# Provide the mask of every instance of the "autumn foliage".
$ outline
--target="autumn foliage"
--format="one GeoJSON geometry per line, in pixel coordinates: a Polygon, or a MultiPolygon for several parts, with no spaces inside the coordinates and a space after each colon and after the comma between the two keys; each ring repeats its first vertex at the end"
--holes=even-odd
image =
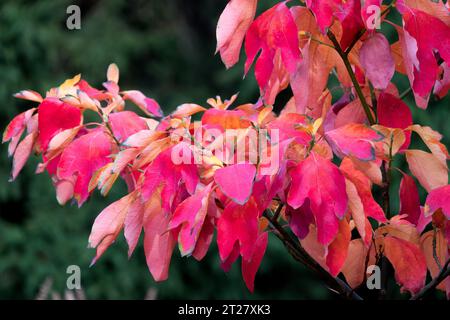
{"type": "MultiPolygon", "coordinates": [[[[333,279],[342,274],[349,287],[355,289],[364,284],[367,267],[388,260],[395,272],[395,279],[402,290],[414,295],[424,288],[429,273],[432,280],[448,271],[450,231],[450,191],[447,162],[449,155],[439,133],[428,127],[415,124],[411,110],[392,81],[395,72],[407,76],[418,108],[426,109],[430,96],[445,97],[450,85],[450,18],[448,2],[424,0],[399,0],[383,4],[381,0],[327,0],[283,1],[257,16],[258,0],[230,0],[220,17],[217,28],[217,51],[228,69],[237,63],[243,46],[246,54],[244,75],[253,70],[262,96],[257,102],[231,108],[236,96],[223,102],[220,98],[207,100],[208,106],[185,103],[166,117],[155,100],[136,90],[124,90],[119,87],[119,70],[115,64],[110,64],[102,90],[94,88],[78,75],[43,95],[27,89],[14,95],[38,104],[14,118],[4,132],[3,142],[9,142],[9,154],[13,160],[11,180],[15,180],[32,152],[43,157],[35,172],[49,174],[55,187],[57,200],[62,205],[73,199],[81,207],[96,188],[105,196],[119,178],[128,185],[128,194],[104,209],[95,219],[88,244],[96,250],[94,264],[123,231],[131,256],[142,234],[147,266],[156,281],[167,280],[171,257],[177,243],[181,255],[201,260],[206,255],[215,234],[222,268],[226,271],[240,258],[243,278],[249,290],[253,292],[255,275],[263,259],[271,231],[279,237],[298,260],[333,279]],[[289,86],[294,95],[278,115],[272,111],[277,95],[289,86]],[[391,44],[375,23],[394,26],[399,39],[391,44]],[[333,89],[327,86],[332,75],[338,79],[344,96],[332,104],[333,89]],[[406,159],[410,171],[404,172],[393,166],[396,157],[406,159]],[[402,25],[396,25],[385,18],[393,10],[402,16],[402,25]],[[399,194],[400,208],[389,207],[389,193],[399,194]],[[410,149],[411,139],[422,140],[427,150],[410,149]],[[96,122],[84,122],[86,112],[98,115],[96,122]],[[428,193],[425,203],[420,203],[419,187],[428,193]],[[398,191],[390,185],[393,177],[401,180],[398,191]],[[258,143],[247,137],[259,137],[263,133],[264,139],[258,143]],[[226,139],[231,130],[235,135],[231,141],[226,139]],[[240,145],[246,147],[242,153],[235,152],[240,145]],[[271,160],[264,161],[263,153],[271,160]]],[[[450,278],[443,278],[436,285],[450,297],[450,278]]]]}

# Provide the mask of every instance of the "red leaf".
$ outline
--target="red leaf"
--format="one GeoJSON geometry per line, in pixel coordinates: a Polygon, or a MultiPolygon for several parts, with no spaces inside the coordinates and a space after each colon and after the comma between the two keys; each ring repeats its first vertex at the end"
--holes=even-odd
{"type": "Polygon", "coordinates": [[[46,151],[50,140],[58,133],[64,130],[76,127],[76,126],[80,125],[81,119],[81,113],[78,108],[54,98],[47,98],[38,106],[38,114],[39,142],[41,150],[46,151]]]}
{"type": "Polygon", "coordinates": [[[281,61],[288,72],[292,74],[295,70],[300,59],[300,54],[297,27],[290,11],[283,1],[260,15],[252,24],[247,32],[245,42],[245,50],[247,55],[247,59],[245,65],[245,74],[249,70],[258,53],[261,52],[255,67],[255,75],[260,88],[264,92],[275,67],[274,62],[277,52],[281,54],[281,61]]]}
{"type": "Polygon", "coordinates": [[[303,205],[296,209],[294,209],[288,205],[286,208],[286,214],[289,218],[289,225],[294,234],[300,239],[304,239],[308,235],[309,231],[309,225],[314,223],[314,216],[310,208],[310,202],[308,198],[303,205]]]}
{"type": "Polygon", "coordinates": [[[4,143],[8,141],[17,136],[20,136],[23,132],[26,127],[27,123],[30,119],[35,109],[36,108],[33,108],[21,113],[15,117],[13,119],[8,125],[5,130],[3,136],[2,143],[4,143]]]}
{"type": "Polygon", "coordinates": [[[57,175],[58,179],[67,180],[72,180],[75,176],[74,195],[80,207],[86,201],[89,195],[88,187],[91,178],[95,171],[96,171],[111,161],[110,154],[111,156],[113,145],[110,136],[101,129],[96,129],[74,140],[62,153],[58,166],[57,175]]]}
{"type": "Polygon", "coordinates": [[[240,253],[243,258],[250,258],[252,254],[255,241],[257,240],[258,232],[258,218],[259,214],[257,206],[254,200],[251,198],[244,206],[230,201],[217,221],[217,242],[219,250],[219,254],[222,261],[225,261],[230,255],[236,242],[239,242],[240,253]]]}
{"type": "Polygon", "coordinates": [[[242,205],[247,202],[252,192],[254,180],[256,173],[256,167],[252,164],[243,163],[241,164],[237,164],[218,169],[215,173],[214,178],[221,190],[226,196],[230,198],[235,202],[242,205]]]}
{"type": "Polygon", "coordinates": [[[309,9],[313,12],[316,19],[318,25],[322,33],[326,33],[326,29],[330,26],[333,20],[333,15],[338,5],[339,5],[343,2],[340,0],[306,0],[306,4],[309,9]]]}
{"type": "Polygon", "coordinates": [[[147,208],[146,216],[147,216],[144,222],[144,230],[145,234],[144,239],[144,250],[148,267],[155,281],[163,281],[167,279],[171,258],[176,242],[176,237],[173,231],[167,231],[170,217],[162,212],[160,205],[155,205],[150,208],[147,208]]]}
{"type": "Polygon", "coordinates": [[[349,179],[355,186],[364,208],[364,212],[365,212],[367,216],[375,219],[380,222],[385,222],[386,220],[384,212],[378,203],[374,200],[371,189],[372,189],[372,184],[369,178],[360,171],[355,168],[353,161],[349,158],[344,158],[340,165],[340,169],[347,179],[349,179]]]}
{"type": "Polygon", "coordinates": [[[399,213],[408,215],[405,219],[409,221],[415,225],[417,225],[421,214],[419,193],[418,192],[417,186],[413,178],[408,175],[403,173],[403,177],[400,184],[399,194],[400,200],[400,208],[399,213]]]}
{"type": "Polygon", "coordinates": [[[336,14],[336,15],[342,24],[342,28],[343,32],[340,44],[343,50],[346,50],[353,41],[358,35],[360,31],[364,28],[364,23],[361,17],[361,0],[347,0],[342,2],[341,7],[336,14]]]}
{"type": "Polygon", "coordinates": [[[257,0],[230,0],[221,15],[218,22],[216,31],[217,47],[216,52],[219,51],[223,62],[228,69],[238,62],[241,47],[246,33],[255,16],[257,4],[257,0]]]}
{"type": "Polygon", "coordinates": [[[345,179],[337,167],[330,161],[312,152],[310,156],[300,163],[291,171],[290,175],[292,179],[287,201],[289,205],[295,209],[300,207],[305,203],[306,199],[310,199],[310,207],[315,217],[318,234],[318,240],[323,244],[329,244],[337,234],[339,226],[339,219],[342,219],[346,213],[348,200],[345,190],[345,179]]]}
{"type": "Polygon", "coordinates": [[[194,164],[192,152],[187,145],[178,145],[178,146],[170,148],[160,153],[146,169],[144,181],[142,188],[142,195],[145,201],[150,198],[159,186],[163,186],[161,193],[162,208],[167,212],[171,212],[173,198],[181,186],[180,183],[183,182],[189,194],[194,194],[199,179],[196,165],[194,164]],[[180,156],[181,162],[176,164],[172,161],[180,156]],[[183,160],[187,160],[187,163],[183,163],[183,160]]]}
{"type": "MultiPolygon", "coordinates": [[[[413,122],[411,111],[409,107],[400,99],[389,93],[382,92],[379,97],[377,105],[377,113],[379,124],[391,128],[396,128],[405,129],[410,126],[413,122]]],[[[405,137],[406,139],[400,150],[406,149],[409,147],[411,138],[411,131],[404,131],[405,137]]]]}
{"type": "Polygon", "coordinates": [[[214,220],[216,219],[212,216],[206,216],[202,229],[196,243],[196,245],[192,255],[195,259],[199,261],[203,259],[206,254],[209,247],[213,239],[215,227],[214,220]]]}
{"type": "Polygon", "coordinates": [[[427,99],[436,80],[439,71],[437,62],[435,56],[435,51],[438,51],[443,60],[450,64],[450,39],[448,36],[450,33],[450,27],[446,25],[443,21],[422,11],[414,9],[409,9],[403,14],[404,24],[404,30],[408,32],[410,36],[414,38],[417,43],[417,59],[418,65],[414,65],[414,78],[411,84],[415,93],[422,98],[427,99]],[[430,36],[430,30],[433,30],[433,36],[430,36]]]}
{"type": "Polygon", "coordinates": [[[341,47],[345,50],[364,26],[361,16],[361,2],[358,0],[349,0],[345,1],[337,0],[307,0],[306,3],[307,7],[314,13],[318,25],[322,33],[325,34],[327,28],[331,26],[334,16],[342,23],[343,35],[341,41],[341,47]]]}
{"type": "Polygon", "coordinates": [[[425,257],[418,246],[408,241],[391,236],[384,237],[384,253],[394,267],[396,281],[402,286],[402,290],[406,290],[413,294],[419,291],[424,286],[427,272],[427,267],[425,257]]]}
{"type": "Polygon", "coordinates": [[[268,241],[268,232],[263,232],[265,233],[260,234],[254,245],[255,247],[253,253],[251,257],[247,259],[242,258],[242,274],[246,285],[249,291],[253,293],[254,289],[254,282],[255,276],[259,267],[264,256],[268,241]]]}
{"type": "Polygon", "coordinates": [[[326,263],[328,267],[330,273],[334,278],[338,275],[342,268],[344,264],[346,259],[351,238],[351,233],[350,226],[345,218],[339,222],[339,231],[335,239],[331,243],[328,248],[328,253],[326,259],[326,263]]]}

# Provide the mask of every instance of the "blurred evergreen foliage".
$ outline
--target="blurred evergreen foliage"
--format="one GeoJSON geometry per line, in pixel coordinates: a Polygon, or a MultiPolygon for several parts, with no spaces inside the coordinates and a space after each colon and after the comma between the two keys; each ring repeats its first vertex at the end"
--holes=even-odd
{"type": "MultiPolygon", "coordinates": [[[[257,86],[251,73],[243,81],[243,62],[227,71],[218,56],[214,56],[215,46],[215,28],[219,15],[226,4],[227,0],[164,1],[132,0],[128,1],[114,0],[55,1],[3,0],[0,5],[0,73],[2,77],[0,88],[0,126],[2,130],[14,115],[30,107],[31,103],[13,99],[12,94],[23,89],[32,89],[42,93],[79,72],[93,85],[99,87],[104,80],[107,66],[112,62],[117,63],[121,71],[121,89],[138,89],[159,101],[166,113],[185,101],[203,104],[207,98],[217,95],[227,98],[240,91],[238,102],[256,101],[258,94],[257,86]],[[81,8],[81,30],[70,31],[66,27],[66,7],[77,3],[81,8]]],[[[149,288],[157,288],[157,298],[232,298],[283,298],[287,299],[310,298],[325,299],[333,296],[311,273],[293,261],[277,239],[272,239],[256,280],[255,294],[250,295],[244,285],[240,273],[240,264],[236,263],[227,275],[221,270],[215,243],[203,262],[180,258],[178,251],[174,251],[169,280],[156,284],[148,273],[141,243],[129,262],[125,242],[122,235],[95,266],[88,268],[95,251],[86,248],[91,226],[98,212],[125,193],[124,185],[117,185],[106,199],[96,194],[81,210],[74,205],[62,207],[57,204],[52,185],[46,174],[33,175],[38,159],[32,159],[15,183],[8,183],[10,167],[6,146],[0,148],[0,299],[34,298],[47,277],[54,279],[54,289],[63,292],[66,286],[66,267],[73,264],[82,268],[82,285],[88,299],[142,299],[149,288]]],[[[448,146],[450,130],[447,124],[449,96],[442,101],[432,103],[426,112],[413,107],[416,122],[430,125],[446,136],[444,141],[448,146]]],[[[398,77],[399,89],[403,90],[408,86],[403,77],[398,77]]],[[[260,10],[266,9],[276,0],[261,2],[260,10]]]]}

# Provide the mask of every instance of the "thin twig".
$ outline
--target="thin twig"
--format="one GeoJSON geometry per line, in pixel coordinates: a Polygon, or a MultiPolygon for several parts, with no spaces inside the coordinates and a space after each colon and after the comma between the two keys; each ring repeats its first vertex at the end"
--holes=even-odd
{"type": "Polygon", "coordinates": [[[282,209],[284,205],[283,203],[280,203],[277,208],[275,212],[274,213],[273,219],[274,221],[278,221],[278,219],[281,213],[282,209]]]}
{"type": "Polygon", "coordinates": [[[412,87],[410,87],[407,89],[401,94],[399,98],[402,100],[407,96],[408,96],[411,91],[412,93],[412,87]]]}

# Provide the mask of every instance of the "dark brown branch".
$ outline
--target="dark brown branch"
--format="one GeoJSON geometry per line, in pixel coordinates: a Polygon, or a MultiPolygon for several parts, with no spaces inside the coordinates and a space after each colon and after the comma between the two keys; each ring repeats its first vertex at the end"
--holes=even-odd
{"type": "Polygon", "coordinates": [[[449,264],[450,262],[450,258],[449,258],[442,269],[441,270],[439,274],[431,281],[419,292],[413,296],[412,296],[410,300],[417,300],[422,298],[429,294],[444,280],[450,275],[450,268],[449,264]]]}
{"type": "Polygon", "coordinates": [[[271,214],[266,209],[264,215],[268,220],[275,234],[283,243],[293,258],[314,271],[326,284],[331,290],[336,292],[348,299],[359,300],[363,299],[349,287],[345,282],[338,278],[333,277],[312,258],[309,255],[301,246],[278,222],[274,220],[271,214]]]}

